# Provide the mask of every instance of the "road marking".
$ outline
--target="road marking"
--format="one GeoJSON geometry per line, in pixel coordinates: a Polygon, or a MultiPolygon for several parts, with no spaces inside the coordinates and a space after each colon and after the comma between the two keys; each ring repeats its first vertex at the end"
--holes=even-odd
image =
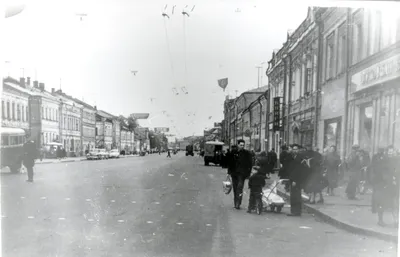
{"type": "Polygon", "coordinates": [[[45,197],[41,197],[41,201],[42,200],[48,199],[45,197]]]}
{"type": "Polygon", "coordinates": [[[111,200],[111,202],[115,202],[115,200],[111,200]]]}
{"type": "Polygon", "coordinates": [[[147,221],[148,224],[152,224],[154,222],[150,221],[147,221]]]}
{"type": "Polygon", "coordinates": [[[304,226],[300,226],[299,228],[306,229],[311,229],[311,227],[304,226]]]}
{"type": "Polygon", "coordinates": [[[179,222],[175,224],[179,225],[183,225],[183,223],[179,222]]]}
{"type": "Polygon", "coordinates": [[[206,226],[211,227],[213,225],[209,224],[206,224],[206,226]]]}
{"type": "Polygon", "coordinates": [[[201,203],[200,207],[204,207],[203,203],[202,205],[201,203]]]}
{"type": "Polygon", "coordinates": [[[137,203],[135,202],[137,201],[132,201],[133,204],[137,203]]]}
{"type": "Polygon", "coordinates": [[[22,199],[25,199],[25,197],[23,196],[19,197],[22,199]]]}
{"type": "Polygon", "coordinates": [[[87,202],[88,200],[88,202],[92,200],[90,199],[86,199],[87,202]]]}
{"type": "Polygon", "coordinates": [[[180,203],[176,203],[177,206],[182,205],[180,203]]]}
{"type": "Polygon", "coordinates": [[[159,205],[161,203],[159,202],[155,202],[156,205],[159,205]]]}
{"type": "Polygon", "coordinates": [[[69,201],[71,199],[69,198],[65,198],[66,201],[69,201]]]}
{"type": "Polygon", "coordinates": [[[65,218],[61,217],[57,219],[61,220],[65,220],[65,218]]]}
{"type": "Polygon", "coordinates": [[[123,223],[125,221],[123,220],[118,220],[119,223],[123,223]]]}
{"type": "Polygon", "coordinates": [[[170,173],[169,172],[168,176],[173,177],[175,175],[170,173]]]}
{"type": "Polygon", "coordinates": [[[94,221],[94,219],[88,219],[89,223],[90,222],[94,221]]]}
{"type": "Polygon", "coordinates": [[[28,216],[28,219],[34,219],[34,216],[28,216]]]}

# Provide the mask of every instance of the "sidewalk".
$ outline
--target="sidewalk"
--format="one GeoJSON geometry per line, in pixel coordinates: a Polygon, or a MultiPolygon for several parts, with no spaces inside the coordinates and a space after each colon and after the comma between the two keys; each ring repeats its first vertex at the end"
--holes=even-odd
{"type": "MultiPolygon", "coordinates": [[[[371,211],[371,201],[372,193],[370,191],[363,195],[358,195],[358,200],[348,200],[346,196],[345,191],[347,184],[347,180],[346,178],[339,183],[339,187],[335,189],[335,196],[328,196],[325,189],[323,193],[324,199],[324,204],[312,204],[304,203],[304,208],[317,217],[328,223],[352,233],[375,237],[384,240],[397,242],[398,234],[398,229],[392,225],[394,221],[391,213],[385,213],[383,217],[388,227],[382,227],[377,224],[378,219],[377,214],[373,214],[371,211]]],[[[279,193],[284,197],[288,198],[289,196],[282,187],[279,189],[279,193]]],[[[317,200],[319,199],[317,195],[317,200]]]]}

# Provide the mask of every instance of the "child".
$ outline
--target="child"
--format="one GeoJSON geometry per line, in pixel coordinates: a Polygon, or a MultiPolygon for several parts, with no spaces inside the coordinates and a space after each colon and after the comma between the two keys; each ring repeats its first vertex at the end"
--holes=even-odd
{"type": "Polygon", "coordinates": [[[247,212],[249,213],[256,208],[256,202],[257,198],[262,206],[262,190],[265,185],[265,175],[260,172],[260,167],[258,166],[254,166],[253,169],[252,174],[249,179],[248,185],[249,185],[250,192],[250,196],[248,208],[247,212]]]}

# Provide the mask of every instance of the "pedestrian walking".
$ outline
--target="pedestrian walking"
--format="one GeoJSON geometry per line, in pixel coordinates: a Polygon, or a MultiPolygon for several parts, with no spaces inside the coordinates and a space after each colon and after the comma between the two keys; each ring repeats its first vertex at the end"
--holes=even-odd
{"type": "Polygon", "coordinates": [[[35,161],[37,157],[38,153],[35,142],[32,140],[27,140],[23,146],[23,164],[27,169],[28,178],[27,182],[33,182],[33,176],[34,176],[33,172],[33,168],[35,164],[35,161]]]}
{"type": "MultiPolygon", "coordinates": [[[[292,159],[291,150],[285,145],[281,147],[282,152],[280,154],[280,162],[282,167],[280,167],[279,171],[279,175],[280,179],[289,179],[289,169],[290,163],[292,159]]],[[[284,183],[285,185],[285,189],[288,193],[290,190],[290,183],[284,183]]]]}
{"type": "Polygon", "coordinates": [[[339,165],[341,164],[341,160],[339,155],[337,153],[336,146],[331,146],[329,151],[324,158],[324,166],[326,169],[326,175],[328,182],[328,187],[327,191],[330,196],[334,196],[334,189],[338,187],[339,171],[339,165]]]}
{"type": "Polygon", "coordinates": [[[171,156],[170,149],[168,149],[167,152],[167,158],[173,158],[171,156]]]}
{"type": "Polygon", "coordinates": [[[371,206],[372,213],[378,213],[378,226],[386,226],[383,217],[385,211],[391,211],[393,216],[395,220],[396,225],[398,225],[398,187],[396,179],[396,169],[398,164],[397,159],[393,155],[393,148],[389,147],[385,152],[383,148],[378,149],[378,153],[374,155],[372,160],[371,167],[373,178],[373,190],[371,206]]]}
{"type": "Polygon", "coordinates": [[[234,205],[236,209],[240,209],[240,206],[242,202],[243,190],[244,184],[246,179],[248,179],[251,173],[252,165],[252,157],[249,151],[244,149],[245,145],[245,140],[238,140],[238,150],[237,155],[235,159],[235,168],[234,172],[231,177],[232,177],[232,182],[235,194],[234,205]]]}
{"type": "Polygon", "coordinates": [[[274,148],[273,147],[269,153],[268,151],[268,156],[269,162],[273,167],[274,169],[277,163],[277,155],[274,148]]]}
{"type": "Polygon", "coordinates": [[[256,173],[252,174],[249,179],[248,186],[250,190],[250,196],[249,201],[248,208],[247,212],[250,213],[256,208],[260,208],[262,210],[262,190],[265,185],[265,177],[264,173],[263,175],[259,166],[253,167],[254,168],[252,169],[256,171],[256,173]],[[256,203],[258,199],[258,202],[261,206],[256,206],[256,203]]]}
{"type": "Polygon", "coordinates": [[[347,197],[352,200],[356,199],[357,186],[358,187],[360,180],[360,174],[362,166],[361,165],[360,157],[358,152],[359,150],[359,146],[357,145],[353,145],[352,150],[346,162],[347,164],[348,172],[350,173],[350,177],[346,190],[347,197]]]}
{"type": "Polygon", "coordinates": [[[323,157],[319,152],[309,149],[305,148],[305,150],[302,154],[303,161],[302,161],[306,183],[304,189],[304,191],[310,195],[310,204],[320,203],[324,203],[324,199],[322,194],[322,190],[328,185],[326,179],[323,175],[323,170],[322,166],[323,162],[323,157]],[[316,201],[316,196],[319,195],[319,199],[320,200],[316,201]]]}
{"type": "Polygon", "coordinates": [[[287,216],[301,216],[302,210],[302,200],[301,191],[304,185],[304,179],[305,175],[303,163],[302,164],[303,159],[300,154],[298,145],[293,145],[292,156],[288,166],[289,170],[290,188],[290,197],[291,213],[287,216]]]}

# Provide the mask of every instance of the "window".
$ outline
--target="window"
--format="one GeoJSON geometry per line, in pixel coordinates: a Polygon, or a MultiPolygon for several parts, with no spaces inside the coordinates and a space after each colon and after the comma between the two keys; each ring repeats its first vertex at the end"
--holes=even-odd
{"type": "Polygon", "coordinates": [[[49,112],[48,108],[45,108],[45,119],[48,120],[49,118],[49,113],[48,110],[49,112]]]}
{"type": "Polygon", "coordinates": [[[58,115],[58,110],[56,108],[55,113],[56,118],[55,116],[57,122],[59,120],[58,115]]]}
{"type": "Polygon", "coordinates": [[[18,136],[10,136],[10,145],[18,145],[18,136]]]}
{"type": "Polygon", "coordinates": [[[44,112],[44,108],[42,105],[41,112],[41,119],[42,119],[46,118],[43,116],[45,115],[44,112]]]}
{"type": "Polygon", "coordinates": [[[305,78],[304,93],[309,93],[311,90],[311,83],[312,69],[310,68],[306,68],[305,73],[306,71],[305,78]]]}
{"type": "Polygon", "coordinates": [[[15,113],[15,104],[13,101],[12,106],[12,118],[14,121],[16,117],[14,116],[16,116],[15,113]]]}
{"type": "Polygon", "coordinates": [[[7,102],[7,109],[6,107],[7,111],[7,118],[10,119],[11,118],[10,113],[10,102],[7,102]]]}
{"type": "Polygon", "coordinates": [[[5,103],[3,99],[2,102],[2,107],[1,105],[2,111],[2,118],[4,119],[6,116],[5,103]]]}
{"type": "Polygon", "coordinates": [[[362,55],[364,47],[363,40],[363,26],[361,21],[358,21],[354,23],[353,28],[353,57],[353,64],[354,64],[362,60],[362,55]]]}
{"type": "Polygon", "coordinates": [[[25,106],[22,105],[22,121],[25,122],[25,106]]]}
{"type": "Polygon", "coordinates": [[[326,46],[326,54],[327,58],[326,69],[326,79],[329,79],[333,77],[334,75],[334,65],[335,61],[334,44],[334,32],[327,37],[326,46]]]}
{"type": "Polygon", "coordinates": [[[4,146],[8,146],[9,144],[9,136],[7,135],[1,135],[1,145],[4,146]]]}
{"type": "Polygon", "coordinates": [[[340,148],[340,141],[341,123],[341,119],[339,118],[340,119],[329,120],[325,121],[324,132],[324,149],[325,149],[331,146],[336,146],[336,147],[339,152],[340,148]]]}
{"type": "Polygon", "coordinates": [[[95,136],[98,136],[98,128],[96,126],[95,131],[95,136]]]}
{"type": "Polygon", "coordinates": [[[338,48],[338,74],[340,74],[344,72],[346,67],[347,61],[347,48],[346,43],[347,45],[346,28],[346,23],[344,23],[339,27],[339,31],[338,48]]]}
{"type": "Polygon", "coordinates": [[[18,105],[17,103],[17,120],[20,121],[21,119],[21,109],[19,108],[21,108],[19,103],[18,105]]]}
{"type": "Polygon", "coordinates": [[[29,114],[28,105],[26,108],[26,121],[30,122],[29,121],[29,114]]]}

